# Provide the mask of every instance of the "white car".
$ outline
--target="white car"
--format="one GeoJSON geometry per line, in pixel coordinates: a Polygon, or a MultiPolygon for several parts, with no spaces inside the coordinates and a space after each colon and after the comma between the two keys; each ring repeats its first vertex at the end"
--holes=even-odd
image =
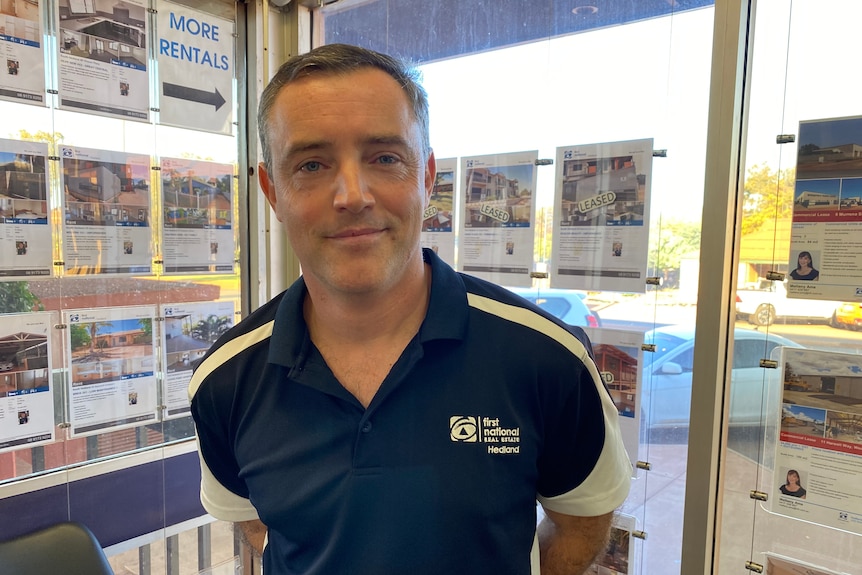
{"type": "Polygon", "coordinates": [[[735,309],[737,316],[741,319],[747,319],[749,323],[759,326],[768,326],[776,322],[782,323],[803,322],[827,322],[832,320],[837,307],[840,306],[841,302],[822,300],[788,298],[787,293],[786,282],[767,280],[763,279],[753,286],[737,289],[735,309]]]}

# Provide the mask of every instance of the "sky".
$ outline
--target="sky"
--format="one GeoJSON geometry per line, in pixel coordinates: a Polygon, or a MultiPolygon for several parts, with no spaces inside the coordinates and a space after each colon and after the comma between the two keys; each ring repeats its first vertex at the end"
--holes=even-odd
{"type": "Polygon", "coordinates": [[[816,408],[813,408],[796,405],[785,404],[784,408],[785,412],[791,416],[801,420],[805,420],[813,422],[824,422],[825,410],[816,408]]]}
{"type": "Polygon", "coordinates": [[[815,179],[811,180],[797,181],[796,192],[796,196],[806,191],[832,195],[837,197],[839,194],[840,180],[836,179],[815,179]]]}
{"type": "Polygon", "coordinates": [[[843,376],[862,377],[862,357],[855,354],[846,354],[813,350],[785,350],[785,360],[796,374],[803,375],[820,375],[843,376]]]}
{"type": "Polygon", "coordinates": [[[800,146],[811,143],[821,147],[836,146],[846,144],[862,144],[862,118],[850,118],[838,120],[828,121],[806,122],[800,124],[798,142],[800,146]]]}
{"type": "Polygon", "coordinates": [[[122,320],[115,320],[108,322],[97,322],[97,331],[98,335],[136,330],[141,329],[141,324],[139,319],[126,319],[122,320]]]}

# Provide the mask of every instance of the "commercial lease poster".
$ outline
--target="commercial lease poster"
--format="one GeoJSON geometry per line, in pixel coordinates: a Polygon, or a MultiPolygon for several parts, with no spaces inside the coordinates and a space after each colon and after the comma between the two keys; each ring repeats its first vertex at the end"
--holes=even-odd
{"type": "Polygon", "coordinates": [[[215,341],[234,324],[234,304],[230,302],[203,302],[165,305],[161,309],[161,317],[164,318],[162,333],[163,364],[165,368],[162,393],[165,420],[189,415],[188,385],[191,378],[193,368],[215,341]]]}
{"type": "Polygon", "coordinates": [[[54,440],[55,432],[54,402],[51,381],[51,351],[50,347],[51,313],[30,313],[19,315],[4,315],[0,329],[0,452],[43,444],[54,440]]]}
{"type": "Polygon", "coordinates": [[[44,104],[45,84],[44,61],[44,53],[42,45],[43,31],[41,12],[42,1],[34,0],[14,2],[0,1],[0,99],[26,103],[44,104]]]}
{"type": "Polygon", "coordinates": [[[161,162],[161,184],[163,203],[163,224],[162,255],[165,273],[194,273],[209,272],[230,273],[234,270],[235,238],[233,224],[234,208],[234,170],[233,165],[184,159],[164,158],[161,162]]]}
{"type": "Polygon", "coordinates": [[[48,146],[44,143],[0,139],[0,280],[50,275],[52,268],[52,239],[48,216],[50,212],[47,162],[48,146]]]}
{"type": "Polygon", "coordinates": [[[61,171],[64,194],[64,218],[63,257],[66,273],[72,275],[117,274],[146,274],[152,271],[150,176],[150,158],[146,155],[63,146],[61,150],[61,171]]]}
{"type": "Polygon", "coordinates": [[[124,0],[116,2],[107,2],[87,0],[58,0],[56,18],[59,28],[57,40],[58,47],[59,95],[60,108],[125,119],[149,121],[149,82],[147,66],[147,39],[148,35],[147,0],[124,0]]]}
{"type": "Polygon", "coordinates": [[[862,355],[784,347],[782,352],[783,382],[779,441],[776,448],[775,469],[769,500],[773,512],[862,535],[862,385],[862,355]]]}
{"type": "Polygon", "coordinates": [[[550,287],[576,289],[634,292],[644,292],[648,253],[648,231],[653,139],[557,147],[552,256],[550,287]]]}
{"type": "Polygon", "coordinates": [[[800,122],[791,234],[788,289],[788,297],[848,301],[862,301],[862,117],[854,117],[800,122]]]}
{"type": "Polygon", "coordinates": [[[534,222],[536,199],[536,169],[537,151],[461,158],[461,196],[459,202],[460,235],[458,245],[458,266],[460,270],[498,284],[515,287],[529,287],[532,282],[531,276],[534,248],[534,222]]]}
{"type": "Polygon", "coordinates": [[[594,328],[584,328],[592,344],[596,366],[618,410],[620,427],[625,447],[633,465],[637,462],[638,455],[641,403],[641,388],[642,384],[641,367],[643,365],[641,345],[644,335],[640,332],[594,328]]]}
{"type": "Polygon", "coordinates": [[[134,306],[130,307],[71,310],[64,312],[67,354],[70,359],[69,392],[71,436],[83,436],[118,429],[142,425],[157,420],[157,384],[155,374],[155,339],[153,334],[155,306],[134,306]]]}
{"type": "Polygon", "coordinates": [[[234,43],[234,22],[176,4],[162,1],[158,3],[157,44],[156,48],[161,86],[159,123],[205,131],[231,134],[233,115],[234,43]]]}
{"type": "Polygon", "coordinates": [[[436,177],[429,204],[424,213],[421,236],[421,245],[434,251],[444,261],[454,268],[455,264],[455,231],[454,218],[457,158],[448,158],[438,160],[436,177]]]}

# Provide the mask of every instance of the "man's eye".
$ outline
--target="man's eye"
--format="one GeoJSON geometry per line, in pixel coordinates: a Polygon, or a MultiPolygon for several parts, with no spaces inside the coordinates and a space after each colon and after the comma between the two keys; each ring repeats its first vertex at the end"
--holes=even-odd
{"type": "Polygon", "coordinates": [[[382,155],[377,158],[378,163],[385,164],[394,164],[398,162],[398,158],[393,155],[382,155]]]}
{"type": "Polygon", "coordinates": [[[321,163],[316,161],[310,161],[303,164],[300,168],[300,170],[306,172],[315,172],[319,171],[322,167],[321,163]]]}

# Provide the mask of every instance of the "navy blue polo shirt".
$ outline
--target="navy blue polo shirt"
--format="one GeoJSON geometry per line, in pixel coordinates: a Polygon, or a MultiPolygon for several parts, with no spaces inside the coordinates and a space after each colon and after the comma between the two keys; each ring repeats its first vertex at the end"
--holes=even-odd
{"type": "Polygon", "coordinates": [[[354,573],[358,574],[474,572],[528,574],[535,565],[536,502],[569,515],[600,515],[616,509],[628,492],[630,465],[619,436],[616,410],[590,358],[588,341],[580,329],[568,327],[505,289],[454,271],[429,250],[423,253],[432,270],[431,296],[425,320],[366,408],[340,385],[311,341],[301,312],[306,290],[302,279],[237,325],[214,345],[196,370],[189,389],[202,463],[202,503],[212,516],[233,522],[260,518],[269,530],[263,565],[267,575],[354,573]]]}

